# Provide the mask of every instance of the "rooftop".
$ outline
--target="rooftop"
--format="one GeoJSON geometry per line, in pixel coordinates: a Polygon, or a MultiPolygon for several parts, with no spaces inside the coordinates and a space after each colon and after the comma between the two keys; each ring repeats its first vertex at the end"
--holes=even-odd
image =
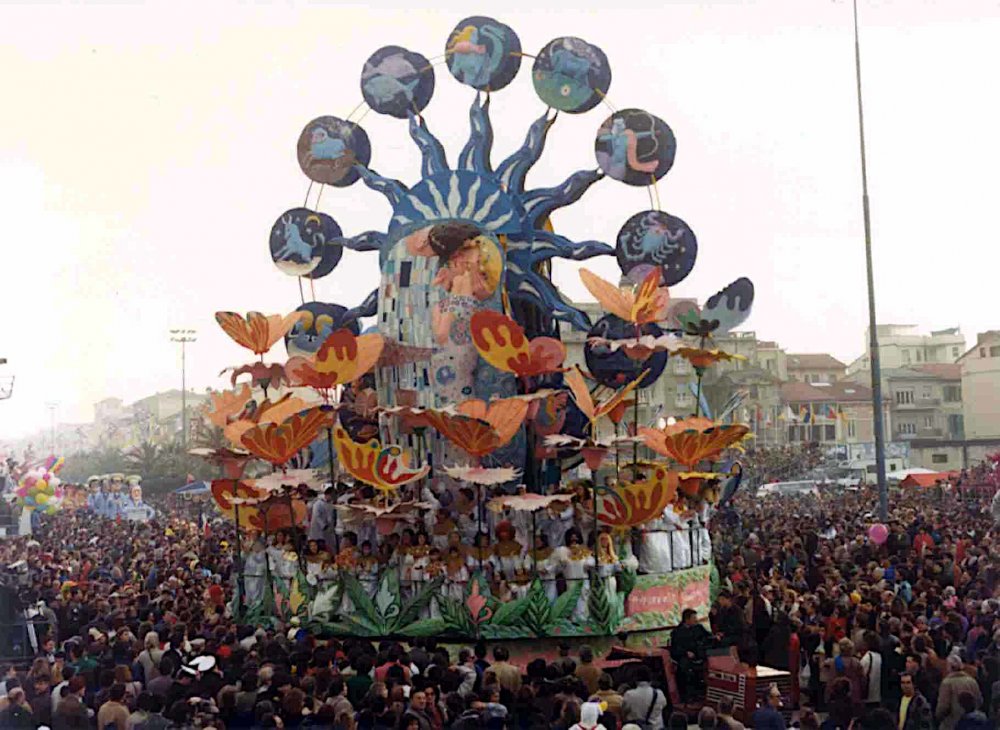
{"type": "Polygon", "coordinates": [[[813,354],[809,353],[801,354],[787,354],[787,365],[789,369],[810,370],[846,370],[846,365],[829,354],[825,353],[813,354]]]}
{"type": "Polygon", "coordinates": [[[957,380],[961,379],[962,373],[962,368],[960,364],[954,363],[925,363],[911,366],[911,369],[924,373],[930,374],[943,379],[952,379],[957,380]]]}
{"type": "Polygon", "coordinates": [[[825,402],[871,402],[871,390],[864,386],[848,381],[812,384],[800,382],[789,382],[781,384],[781,397],[783,402],[792,403],[825,402]]]}

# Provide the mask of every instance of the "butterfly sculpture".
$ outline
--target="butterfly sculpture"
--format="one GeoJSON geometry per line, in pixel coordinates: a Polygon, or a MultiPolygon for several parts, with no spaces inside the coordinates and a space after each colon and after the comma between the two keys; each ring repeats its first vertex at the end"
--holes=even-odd
{"type": "Polygon", "coordinates": [[[305,312],[294,312],[286,316],[276,315],[266,316],[258,312],[249,312],[245,317],[237,313],[221,311],[215,314],[216,320],[222,329],[238,344],[261,356],[265,353],[295,325],[307,316],[305,312]]]}
{"type": "Polygon", "coordinates": [[[529,340],[522,327],[510,318],[498,312],[481,310],[472,315],[470,326],[473,342],[480,356],[487,362],[500,370],[513,373],[522,379],[558,371],[566,357],[566,346],[559,340],[549,337],[539,337],[529,340]]]}
{"type": "Polygon", "coordinates": [[[628,322],[638,325],[654,323],[665,318],[669,301],[669,294],[666,287],[660,287],[660,270],[651,270],[634,291],[630,289],[622,289],[599,277],[586,269],[581,269],[579,273],[584,285],[605,310],[628,322]]]}
{"type": "Polygon", "coordinates": [[[424,478],[430,471],[429,465],[417,468],[409,467],[409,455],[397,445],[383,446],[380,441],[373,439],[365,443],[354,442],[343,427],[339,426],[334,429],[333,438],[339,461],[342,467],[356,479],[367,484],[384,493],[394,493],[401,486],[424,478]]]}

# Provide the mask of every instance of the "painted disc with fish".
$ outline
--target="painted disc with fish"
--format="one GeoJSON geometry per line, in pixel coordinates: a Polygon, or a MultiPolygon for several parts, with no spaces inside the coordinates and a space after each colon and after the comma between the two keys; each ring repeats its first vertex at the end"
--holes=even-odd
{"type": "Polygon", "coordinates": [[[629,218],[620,230],[617,237],[616,258],[622,273],[635,283],[640,283],[654,267],[661,270],[661,285],[673,286],[685,279],[692,270],[697,256],[697,240],[690,226],[680,218],[662,211],[648,210],[636,214],[629,218]]]}
{"type": "Polygon", "coordinates": [[[435,78],[433,69],[427,58],[420,54],[398,46],[385,46],[374,53],[364,64],[361,79],[361,88],[364,99],[371,109],[379,113],[404,119],[411,113],[418,114],[427,106],[434,92],[435,78]]]}
{"type": "MultiPolygon", "coordinates": [[[[312,275],[329,254],[326,247],[329,242],[339,238],[342,232],[335,220],[328,215],[305,208],[296,208],[284,212],[272,226],[269,241],[271,257],[275,264],[283,273],[294,276],[303,276],[312,275]]],[[[337,251],[337,261],[339,262],[341,246],[334,244],[337,251]]]]}
{"type": "Polygon", "coordinates": [[[448,38],[445,49],[449,71],[460,82],[481,91],[494,91],[504,88],[513,80],[520,68],[522,55],[519,37],[510,27],[492,18],[479,16],[464,19],[458,23],[448,38]]]}
{"type": "Polygon", "coordinates": [[[360,178],[355,165],[367,166],[371,157],[371,146],[367,133],[356,123],[345,121],[333,116],[321,116],[309,122],[300,134],[297,145],[297,156],[302,171],[314,182],[341,187],[349,186],[360,178]]]}
{"type": "Polygon", "coordinates": [[[670,127],[661,119],[641,109],[626,109],[614,113],[605,120],[600,127],[595,141],[595,151],[599,168],[610,177],[633,186],[647,186],[664,176],[672,167],[676,152],[676,139],[670,127]]]}
{"type": "Polygon", "coordinates": [[[553,108],[570,113],[582,113],[595,107],[607,93],[611,82],[611,69],[607,57],[601,49],[579,38],[566,36],[554,39],[547,44],[536,57],[532,72],[534,87],[541,100],[553,108]]]}

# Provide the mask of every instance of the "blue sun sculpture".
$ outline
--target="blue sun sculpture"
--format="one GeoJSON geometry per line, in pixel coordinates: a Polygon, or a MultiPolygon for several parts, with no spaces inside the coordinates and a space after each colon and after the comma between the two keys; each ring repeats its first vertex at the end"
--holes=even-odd
{"type": "Polygon", "coordinates": [[[360,305],[343,313],[342,323],[375,315],[377,330],[396,344],[393,357],[375,371],[382,403],[433,406],[517,391],[513,380],[478,358],[467,326],[475,310],[488,309],[509,313],[530,336],[558,336],[560,323],[587,332],[593,328],[588,316],[560,294],[550,279],[552,259],[582,260],[614,254],[624,275],[636,282],[658,267],[663,284],[675,285],[690,273],[698,247],[692,231],[682,219],[659,210],[644,211],[628,218],[614,247],[599,241],[574,241],[553,231],[549,221],[554,211],[575,204],[592,185],[606,176],[629,185],[652,186],[673,166],[677,141],[666,122],[638,108],[612,112],[595,131],[596,168],[572,173],[561,184],[548,188],[527,188],[526,176],[540,158],[559,111],[578,115],[604,102],[612,79],[608,59],[600,49],[577,37],[555,37],[535,56],[531,73],[534,89],[547,108],[530,126],[521,146],[494,168],[491,158],[493,139],[489,95],[513,81],[525,56],[513,29],[491,18],[475,16],[459,22],[445,43],[445,63],[456,80],[476,90],[469,112],[470,134],[453,165],[422,114],[435,89],[434,66],[424,55],[398,46],[385,46],[368,57],[361,74],[361,92],[371,111],[408,120],[409,132],[421,155],[421,178],[411,186],[377,172],[369,166],[373,147],[359,123],[323,115],[307,124],[296,145],[300,166],[313,183],[345,188],[358,180],[387,199],[393,210],[386,230],[342,236],[334,221],[309,214],[308,205],[282,217],[272,230],[271,256],[284,272],[315,280],[333,270],[342,250],[379,251],[380,285],[360,305]],[[299,220],[327,223],[319,232],[294,230],[299,220]]]}

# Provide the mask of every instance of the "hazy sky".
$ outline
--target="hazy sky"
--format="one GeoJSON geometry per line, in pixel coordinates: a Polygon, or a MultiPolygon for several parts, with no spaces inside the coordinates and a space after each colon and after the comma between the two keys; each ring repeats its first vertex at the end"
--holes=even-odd
{"type": "MultiPolygon", "coordinates": [[[[128,401],[180,384],[179,351],[169,340],[170,327],[196,327],[200,338],[188,351],[188,384],[221,386],[220,369],[247,359],[213,322],[215,310],[288,312],[300,304],[297,283],[274,268],[267,249],[270,226],[285,209],[301,205],[308,185],[294,158],[297,135],[309,120],[324,113],[345,117],[360,101],[359,74],[367,55],[391,43],[437,57],[455,23],[473,13],[492,15],[516,29],[528,54],[558,35],[576,35],[604,48],[613,69],[609,98],[617,108],[642,107],[668,121],[679,140],[675,167],[658,185],[663,208],[687,220],[699,238],[696,271],[674,292],[704,298],[741,274],[754,279],[758,296],[748,327],[794,351],[828,351],[847,361],[861,352],[867,322],[850,4],[828,0],[764,0],[594,4],[572,12],[537,9],[559,3],[517,2],[482,6],[439,1],[432,12],[408,3],[238,5],[176,1],[154,5],[0,4],[0,60],[4,111],[0,134],[0,212],[4,221],[0,290],[0,374],[17,374],[14,398],[0,404],[0,439],[47,425],[46,401],[58,401],[60,421],[89,422],[94,401],[112,394],[128,401]]],[[[996,326],[996,172],[1000,167],[1000,103],[996,91],[1000,54],[1000,4],[994,1],[863,0],[861,12],[865,93],[879,319],[933,328],[960,325],[971,342],[978,331],[996,326]]],[[[554,215],[555,228],[569,237],[611,240],[627,217],[649,207],[647,192],[605,178],[586,194],[584,202],[554,215]]],[[[584,115],[560,115],[529,185],[551,186],[577,168],[594,168],[593,137],[608,110],[601,106],[584,115]]],[[[520,144],[527,126],[544,108],[533,92],[527,58],[515,83],[493,96],[496,161],[520,144]]],[[[418,160],[402,121],[369,113],[362,122],[373,143],[372,168],[409,183],[417,178],[418,160]]],[[[424,116],[454,157],[465,140],[471,91],[438,66],[436,92],[424,116]]],[[[324,191],[321,205],[349,234],[386,227],[390,210],[383,198],[360,185],[324,191]]],[[[376,255],[347,252],[337,271],[316,283],[317,299],[354,306],[377,284],[376,255]]],[[[561,264],[554,276],[570,296],[583,296],[573,265],[561,264]]],[[[618,272],[612,258],[587,264],[610,277],[618,272]]]]}

